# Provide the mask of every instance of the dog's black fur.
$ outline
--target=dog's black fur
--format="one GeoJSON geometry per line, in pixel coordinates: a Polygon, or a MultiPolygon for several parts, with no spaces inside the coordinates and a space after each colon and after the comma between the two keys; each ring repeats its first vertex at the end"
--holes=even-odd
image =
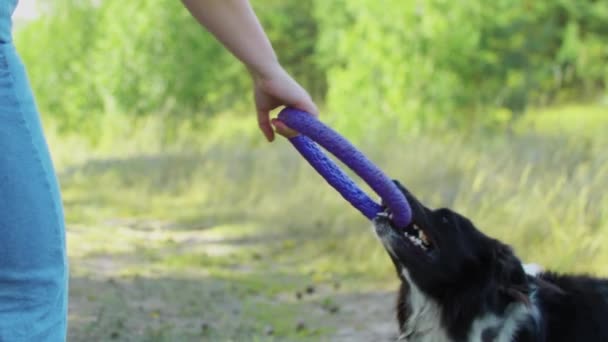
{"type": "Polygon", "coordinates": [[[509,246],[480,232],[470,220],[448,209],[432,210],[426,207],[396,181],[412,207],[413,221],[408,228],[397,228],[392,225],[388,214],[379,216],[373,221],[376,233],[393,261],[402,282],[398,297],[397,316],[402,339],[408,341],[471,341],[494,342],[510,341],[521,342],[576,342],[608,341],[608,280],[583,276],[559,275],[554,273],[526,274],[520,261],[509,246]],[[425,250],[406,237],[404,231],[409,228],[411,233],[413,224],[424,232],[430,243],[425,250]],[[422,301],[427,301],[425,309],[415,308],[422,301]],[[439,329],[442,333],[429,333],[428,329],[439,329]],[[420,292],[417,299],[413,299],[413,290],[420,292]]]}

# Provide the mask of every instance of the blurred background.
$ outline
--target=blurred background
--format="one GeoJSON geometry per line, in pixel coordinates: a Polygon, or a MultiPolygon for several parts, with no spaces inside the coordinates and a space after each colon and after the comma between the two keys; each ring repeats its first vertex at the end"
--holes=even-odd
{"type": "MultiPolygon", "coordinates": [[[[179,0],[22,0],[16,16],[15,43],[28,69],[63,190],[71,265],[70,341],[381,341],[395,336],[392,304],[397,282],[390,260],[372,234],[369,223],[324,182],[282,138],[268,145],[256,127],[250,81],[245,69],[192,19],[179,0]]],[[[608,275],[608,134],[608,2],[592,0],[498,0],[494,1],[392,0],[256,0],[252,2],[284,66],[307,88],[320,107],[322,119],[349,139],[392,177],[397,178],[431,207],[451,207],[472,219],[481,230],[512,245],[523,260],[561,271],[608,275]]]]}

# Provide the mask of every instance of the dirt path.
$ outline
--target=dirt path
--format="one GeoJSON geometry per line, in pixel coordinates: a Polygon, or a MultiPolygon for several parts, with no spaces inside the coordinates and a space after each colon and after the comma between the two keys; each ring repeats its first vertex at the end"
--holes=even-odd
{"type": "Polygon", "coordinates": [[[165,228],[143,229],[141,224],[118,224],[114,222],[104,227],[69,227],[68,232],[71,242],[70,341],[333,341],[365,342],[374,341],[394,341],[397,335],[394,313],[395,292],[364,289],[359,290],[355,280],[343,281],[339,288],[329,282],[314,282],[311,276],[291,271],[302,263],[294,260],[288,267],[276,260],[277,246],[290,245],[279,236],[264,239],[241,236],[218,238],[218,232],[207,230],[165,228]]]}
{"type": "Polygon", "coordinates": [[[331,341],[369,342],[374,341],[382,342],[387,341],[395,341],[397,338],[397,327],[394,315],[394,293],[379,292],[377,293],[367,293],[359,295],[353,295],[348,298],[340,298],[339,302],[342,308],[342,315],[336,318],[336,333],[331,337],[331,341]]]}

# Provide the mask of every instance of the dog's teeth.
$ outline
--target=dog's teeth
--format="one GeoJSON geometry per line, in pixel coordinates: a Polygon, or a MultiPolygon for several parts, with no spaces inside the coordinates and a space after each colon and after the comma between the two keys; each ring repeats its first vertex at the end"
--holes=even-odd
{"type": "Polygon", "coordinates": [[[423,244],[430,245],[429,240],[426,234],[421,230],[420,229],[418,236],[421,241],[425,243],[423,244]]]}
{"type": "Polygon", "coordinates": [[[416,226],[413,226],[415,229],[417,233],[409,232],[406,231],[403,233],[404,237],[408,238],[412,244],[421,248],[426,251],[427,250],[429,245],[431,244],[427,241],[429,241],[425,233],[416,226]]]}
{"type": "Polygon", "coordinates": [[[413,228],[417,231],[419,231],[421,229],[415,224],[414,223],[413,228]]]}

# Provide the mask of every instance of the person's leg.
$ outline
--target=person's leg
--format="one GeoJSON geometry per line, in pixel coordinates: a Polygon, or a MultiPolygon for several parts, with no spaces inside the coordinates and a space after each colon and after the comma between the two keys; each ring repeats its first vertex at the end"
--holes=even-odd
{"type": "Polygon", "coordinates": [[[58,184],[41,126],[39,116],[24,68],[12,44],[4,43],[0,45],[0,341],[65,341],[67,320],[67,293],[68,269],[65,248],[65,233],[63,212],[58,184]]]}

